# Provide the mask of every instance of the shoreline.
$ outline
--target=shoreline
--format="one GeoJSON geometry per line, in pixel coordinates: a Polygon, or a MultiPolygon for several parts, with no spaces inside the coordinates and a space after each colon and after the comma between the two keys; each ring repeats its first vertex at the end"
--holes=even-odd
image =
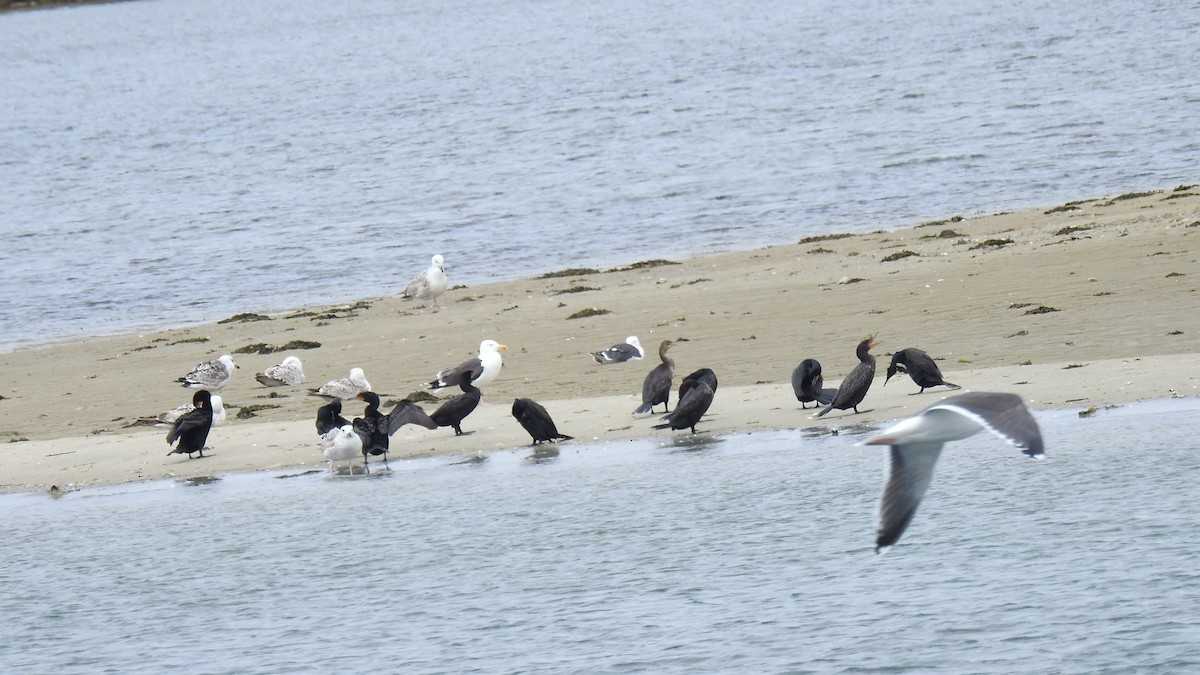
{"type": "MultiPolygon", "coordinates": [[[[953,218],[895,230],[810,238],[797,243],[629,268],[487,283],[450,291],[438,313],[390,297],[252,319],[22,347],[0,354],[0,492],[18,492],[327,464],[319,452],[312,418],[321,401],[302,392],[361,366],[386,403],[418,390],[437,371],[473,356],[480,340],[490,338],[508,345],[501,377],[484,390],[483,405],[463,423],[470,436],[404,426],[393,438],[392,459],[525,449],[530,438],[507,413],[513,397],[530,397],[548,407],[562,432],[591,443],[684,435],[650,429],[659,416],[631,416],[659,340],[675,339],[676,387],[682,376],[702,366],[716,370],[721,384],[700,432],[717,435],[802,427],[839,428],[883,422],[913,413],[945,395],[939,387],[911,397],[918,388],[903,375],[882,386],[889,353],[917,346],[936,358],[947,379],[969,389],[1019,392],[1034,409],[1103,407],[1137,401],[1200,394],[1200,319],[1195,311],[1200,283],[1200,187],[1185,187],[965,219],[953,218]],[[125,426],[191,399],[174,381],[196,363],[230,352],[241,367],[223,394],[230,420],[210,433],[211,458],[166,457],[165,429],[125,426]],[[877,376],[859,415],[836,411],[816,421],[791,395],[790,372],[805,357],[822,361],[827,386],[835,386],[855,363],[854,346],[864,335],[879,332],[877,376]],[[301,357],[308,381],[302,387],[265,388],[253,376],[288,354],[301,357]],[[600,367],[586,355],[634,334],[648,350],[646,360],[600,367]],[[275,347],[298,342],[321,346],[273,353],[236,353],[257,343],[275,347]],[[252,407],[264,406],[247,420],[237,414],[252,407]],[[592,317],[567,318],[590,308],[592,317]]],[[[362,413],[357,400],[343,412],[349,419],[362,413]]]]}

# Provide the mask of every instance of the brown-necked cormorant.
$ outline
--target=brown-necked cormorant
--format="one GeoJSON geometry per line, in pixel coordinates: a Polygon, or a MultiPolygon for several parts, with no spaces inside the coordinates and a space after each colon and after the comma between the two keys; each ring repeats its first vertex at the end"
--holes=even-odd
{"type": "Polygon", "coordinates": [[[660,343],[659,352],[661,363],[654,367],[647,375],[644,380],[642,390],[642,404],[635,410],[633,414],[641,414],[653,411],[653,406],[662,403],[664,407],[664,412],[669,412],[669,399],[674,369],[674,362],[666,353],[674,346],[674,342],[670,340],[665,340],[660,343]]]}

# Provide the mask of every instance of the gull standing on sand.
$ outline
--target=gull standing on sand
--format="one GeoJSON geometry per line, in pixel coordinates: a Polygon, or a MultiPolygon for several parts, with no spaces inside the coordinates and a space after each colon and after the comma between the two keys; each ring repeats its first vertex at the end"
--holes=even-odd
{"type": "Polygon", "coordinates": [[[435,312],[439,309],[438,299],[446,292],[448,285],[448,280],[444,270],[444,260],[442,255],[434,255],[431,260],[431,265],[420,274],[412,279],[403,292],[401,297],[405,300],[421,300],[426,301],[426,307],[429,301],[433,302],[435,312]]]}
{"type": "Polygon", "coordinates": [[[629,336],[623,344],[614,345],[601,351],[589,353],[598,364],[605,365],[639,360],[644,357],[644,350],[637,336],[629,336]]]}
{"type": "Polygon", "coordinates": [[[876,360],[874,356],[869,353],[869,349],[878,345],[873,342],[875,336],[870,336],[860,342],[856,349],[856,354],[860,362],[846,377],[841,383],[831,403],[814,417],[821,417],[835,408],[842,410],[853,408],[854,412],[858,413],[857,406],[864,398],[872,383],[875,372],[876,360]]]}
{"type": "MultiPolygon", "coordinates": [[[[171,410],[160,413],[154,418],[157,426],[172,426],[182,416],[199,407],[199,401],[206,390],[197,390],[193,396],[192,403],[180,405],[171,410]]],[[[221,395],[210,395],[210,405],[213,410],[212,426],[220,426],[226,421],[226,413],[221,395]]]]}
{"type": "Polygon", "coordinates": [[[211,406],[211,394],[206,390],[200,390],[195,398],[196,408],[178,418],[173,425],[166,437],[168,445],[173,445],[178,439],[178,445],[169,452],[168,456],[175,453],[187,454],[190,460],[193,453],[199,452],[199,457],[204,457],[203,450],[208,435],[213,422],[213,410],[211,406]]]}
{"type": "Polygon", "coordinates": [[[360,393],[371,390],[371,385],[366,379],[363,369],[356,367],[351,369],[349,377],[331,380],[317,389],[310,389],[306,394],[323,398],[328,401],[336,400],[347,400],[356,398],[360,393]]]}
{"type": "Polygon", "coordinates": [[[1044,457],[1044,444],[1036,421],[1019,396],[1008,393],[971,392],[950,397],[926,408],[914,416],[903,420],[861,444],[866,445],[889,445],[888,473],[878,509],[876,553],[885,553],[904,533],[932,479],[934,467],[946,442],[964,439],[985,428],[1020,449],[1031,458],[1038,459],[1044,457]]]}
{"type": "Polygon", "coordinates": [[[937,365],[927,353],[917,348],[905,348],[894,353],[887,369],[884,385],[898,372],[909,374],[912,380],[921,388],[918,394],[923,393],[925,388],[943,385],[953,390],[961,389],[960,386],[945,381],[937,365]]]}
{"type": "Polygon", "coordinates": [[[269,387],[273,387],[289,385],[294,386],[303,384],[305,380],[301,360],[295,356],[288,356],[281,363],[270,366],[262,372],[256,374],[256,379],[262,384],[269,387]]]}
{"type": "Polygon", "coordinates": [[[491,383],[499,374],[502,368],[503,362],[500,351],[507,350],[507,347],[493,340],[488,339],[480,342],[478,356],[465,361],[453,368],[441,370],[436,374],[435,379],[427,384],[427,388],[434,389],[458,385],[461,377],[464,373],[474,373],[473,384],[477,387],[481,387],[491,383]]]}
{"type": "Polygon", "coordinates": [[[183,387],[189,388],[206,389],[210,391],[221,391],[229,382],[236,367],[231,356],[227,354],[221,356],[216,359],[199,363],[186,375],[177,379],[183,387]]]}
{"type": "Polygon", "coordinates": [[[350,475],[354,476],[354,461],[366,455],[362,452],[363,444],[362,437],[356,432],[351,424],[346,424],[330,430],[327,434],[322,436],[321,447],[323,455],[330,463],[330,474],[335,472],[334,462],[346,461],[350,475]]]}
{"type": "Polygon", "coordinates": [[[226,420],[226,410],[223,404],[223,399],[220,395],[214,394],[210,397],[209,405],[212,409],[213,413],[212,420],[212,426],[222,426],[226,420]]]}
{"type": "Polygon", "coordinates": [[[157,425],[168,426],[172,426],[179,417],[197,408],[202,395],[202,390],[197,390],[193,395],[191,403],[184,403],[170,410],[165,411],[158,413],[154,418],[145,417],[140,419],[148,421],[153,420],[157,425]]]}

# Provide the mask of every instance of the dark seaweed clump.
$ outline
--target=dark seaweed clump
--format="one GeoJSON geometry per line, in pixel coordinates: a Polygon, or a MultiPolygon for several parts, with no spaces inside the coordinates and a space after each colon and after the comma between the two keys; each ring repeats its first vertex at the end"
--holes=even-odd
{"type": "Polygon", "coordinates": [[[548,279],[577,276],[582,276],[599,273],[599,270],[592,268],[569,268],[563,270],[548,272],[541,275],[538,279],[548,279]]]}
{"type": "Polygon", "coordinates": [[[573,319],[584,318],[603,315],[611,313],[611,311],[606,309],[588,308],[575,312],[567,317],[568,320],[573,319]]]}
{"type": "Polygon", "coordinates": [[[239,322],[243,323],[246,322],[269,321],[270,317],[261,314],[253,313],[241,313],[221,320],[216,323],[223,324],[239,322]]]}
{"type": "Polygon", "coordinates": [[[1012,239],[990,239],[971,247],[970,250],[974,250],[988,248],[999,248],[1016,243],[1012,239]]]}
{"type": "Polygon", "coordinates": [[[906,257],[917,256],[918,254],[910,250],[904,250],[882,257],[881,262],[891,262],[900,260],[906,258],[906,257]]]}

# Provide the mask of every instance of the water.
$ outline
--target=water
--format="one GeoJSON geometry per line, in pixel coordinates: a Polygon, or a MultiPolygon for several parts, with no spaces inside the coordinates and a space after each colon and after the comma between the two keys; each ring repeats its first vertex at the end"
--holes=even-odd
{"type": "Polygon", "coordinates": [[[958,214],[973,215],[1195,181],[1200,80],[1187,76],[1200,23],[1200,4],[1170,2],[1012,3],[808,2],[751,6],[690,0],[656,3],[434,2],[208,1],[162,0],[1,15],[0,203],[4,204],[0,322],[0,347],[143,327],[217,320],[242,311],[271,311],[395,292],[436,253],[445,253],[453,282],[469,284],[582,265],[605,267],[645,259],[756,247],[821,232],[876,229],[958,214]]]}
{"type": "Polygon", "coordinates": [[[950,446],[913,525],[888,556],[873,555],[873,507],[881,487],[881,449],[855,446],[853,438],[805,438],[797,432],[562,446],[559,457],[532,461],[528,449],[498,452],[480,464],[452,464],[448,458],[393,463],[392,475],[365,477],[234,475],[203,485],[153,483],[87,490],[53,500],[42,495],[4,495],[0,563],[0,669],[4,672],[362,672],[485,673],[640,672],[1183,672],[1199,667],[1200,556],[1195,548],[1198,400],[1133,405],[1084,420],[1069,412],[1038,414],[1049,447],[1046,461],[1032,461],[993,437],[980,435],[950,446]]]}

